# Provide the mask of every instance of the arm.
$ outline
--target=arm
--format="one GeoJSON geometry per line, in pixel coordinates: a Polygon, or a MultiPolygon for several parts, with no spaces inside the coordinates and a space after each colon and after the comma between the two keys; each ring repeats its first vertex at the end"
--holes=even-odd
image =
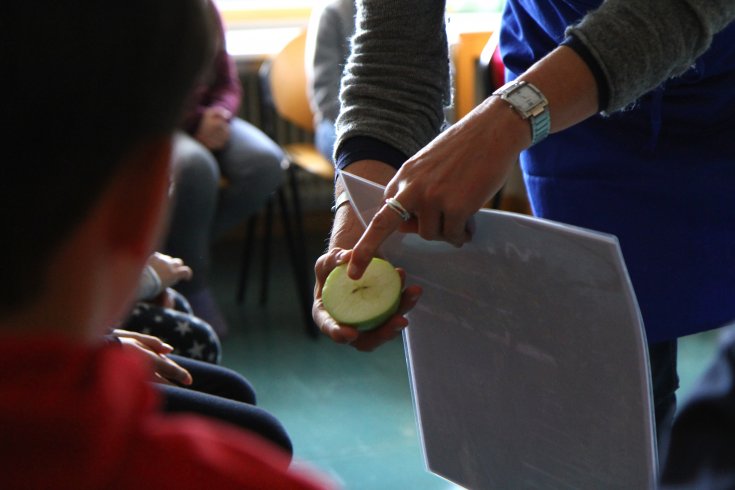
{"type": "MultiPolygon", "coordinates": [[[[395,175],[403,160],[428,144],[424,156],[444,138],[452,142],[437,160],[450,157],[450,165],[434,176],[440,183],[445,177],[466,177],[467,171],[480,196],[496,191],[515,156],[531,140],[525,121],[517,120],[508,107],[491,99],[432,143],[444,122],[443,105],[448,99],[449,83],[443,2],[406,2],[397,7],[395,3],[365,0],[358,8],[358,31],[353,41],[353,49],[343,83],[342,112],[338,120],[338,167],[349,166],[350,172],[379,183],[389,185],[385,195],[396,195],[393,186],[402,185],[401,175],[411,175],[411,160],[395,175]],[[353,146],[366,136],[396,149],[390,157],[377,160],[353,146]],[[484,183],[475,178],[471,164],[485,169],[484,177],[493,182],[484,183]],[[492,125],[497,113],[501,126],[488,129],[484,125],[492,125]],[[499,128],[508,125],[509,137],[502,138],[499,128]],[[405,32],[408,42],[400,35],[406,25],[416,27],[405,32]],[[488,138],[504,144],[487,145],[488,138]],[[463,150],[461,155],[451,155],[458,149],[463,150]]],[[[321,303],[321,287],[329,271],[352,258],[352,277],[358,277],[385,237],[402,224],[393,211],[383,209],[355,250],[355,256],[342,250],[354,248],[363,231],[350,206],[342,206],[335,217],[328,252],[319,259],[315,268],[317,280],[313,313],[316,324],[335,341],[350,343],[358,349],[369,350],[392,338],[408,324],[404,316],[418,301],[421,291],[414,285],[405,290],[399,314],[373,332],[362,333],[337,323],[326,313],[321,303]]],[[[404,226],[403,231],[418,231],[425,237],[430,231],[414,222],[404,226]]],[[[429,178],[437,165],[428,165],[422,160],[419,166],[429,178]]],[[[462,197],[465,193],[455,192],[453,180],[449,188],[449,196],[462,197]]],[[[461,220],[461,239],[465,238],[464,227],[466,219],[461,220]]],[[[561,53],[575,60],[569,49],[561,53]]],[[[594,80],[590,77],[582,82],[594,85],[594,80]]],[[[335,195],[343,192],[338,182],[335,195]]],[[[431,191],[443,192],[438,186],[431,191]]]]}
{"type": "Polygon", "coordinates": [[[173,286],[183,280],[186,281],[190,280],[193,274],[192,269],[183,263],[182,259],[169,256],[155,251],[148,260],[148,264],[158,276],[161,286],[161,290],[173,286]]]}
{"type": "MultiPolygon", "coordinates": [[[[382,2],[366,0],[358,8],[358,29],[343,86],[342,100],[343,110],[338,121],[339,153],[344,154],[356,136],[370,136],[396,147],[407,155],[413,155],[392,180],[386,192],[386,196],[396,196],[411,212],[422,204],[428,206],[426,219],[403,225],[403,231],[416,231],[429,240],[451,232],[451,240],[459,245],[469,237],[464,227],[468,217],[483,205],[500,187],[517,154],[530,143],[530,133],[526,122],[517,117],[506,104],[493,98],[489,99],[464,119],[435,139],[443,123],[443,107],[448,91],[448,71],[443,2],[404,2],[391,8],[382,2]],[[422,180],[418,190],[429,188],[429,193],[422,196],[412,190],[414,198],[396,194],[397,187],[407,190],[405,176],[422,180]],[[437,227],[442,209],[447,209],[444,218],[447,232],[437,227]],[[402,37],[395,31],[410,24],[402,37]],[[395,53],[395,58],[376,54],[395,53]],[[408,66],[403,60],[413,60],[408,66]]],[[[567,126],[571,120],[593,114],[596,109],[595,81],[579,58],[569,48],[559,48],[552,59],[559,59],[561,70],[552,77],[544,73],[553,62],[535,69],[528,79],[540,86],[551,102],[552,121],[555,131],[567,126]],[[554,89],[558,86],[570,90],[566,94],[554,89]],[[580,93],[588,93],[588,97],[576,97],[580,93]],[[564,106],[566,111],[557,111],[557,106],[564,106]]],[[[359,247],[353,261],[359,275],[384,238],[402,224],[393,211],[384,209],[373,223],[366,247],[359,247]]],[[[344,241],[341,246],[347,248],[355,245],[344,241]]],[[[353,172],[357,164],[350,164],[349,171],[353,172]]],[[[376,165],[367,160],[362,165],[376,165]]]]}
{"type": "MultiPolygon", "coordinates": [[[[339,146],[353,136],[371,136],[392,145],[407,155],[412,155],[437,135],[443,122],[443,105],[448,101],[449,85],[447,56],[443,25],[443,2],[438,0],[393,2],[382,0],[365,0],[359,4],[356,37],[345,75],[342,99],[343,110],[338,122],[339,146]]],[[[611,112],[625,106],[666,79],[682,72],[709,46],[713,35],[735,18],[735,3],[728,0],[652,0],[644,3],[621,0],[608,0],[566,31],[568,35],[577,39],[589,54],[589,59],[603,72],[600,80],[609,92],[609,103],[599,108],[611,112]]],[[[565,80],[570,80],[573,73],[569,73],[565,80]]]]}
{"type": "Polygon", "coordinates": [[[599,9],[588,14],[578,24],[567,29],[566,34],[575,38],[584,46],[602,74],[602,81],[609,91],[609,101],[600,108],[609,112],[620,110],[667,79],[681,74],[689,68],[699,56],[707,50],[715,34],[726,26],[735,16],[735,2],[727,0],[654,0],[643,2],[632,2],[625,0],[606,0],[599,9]]]}
{"type": "Polygon", "coordinates": [[[340,147],[345,140],[355,136],[369,136],[391,145],[406,155],[412,155],[436,136],[444,124],[444,108],[450,101],[448,49],[444,20],[444,2],[440,0],[408,0],[400,2],[380,0],[366,0],[358,3],[357,19],[352,51],[343,77],[341,98],[342,110],[337,122],[338,139],[336,146],[340,147]]]}
{"type": "Polygon", "coordinates": [[[174,258],[167,255],[156,252],[150,256],[141,276],[138,289],[137,298],[140,301],[156,302],[166,307],[173,307],[173,300],[170,296],[168,288],[183,280],[190,280],[193,274],[191,268],[184,264],[180,258],[174,258]]]}
{"type": "MultiPolygon", "coordinates": [[[[403,161],[406,153],[416,150],[433,138],[443,124],[443,101],[449,99],[447,49],[443,20],[444,4],[440,1],[413,0],[400,5],[376,1],[358,2],[357,30],[345,75],[341,97],[343,109],[337,122],[342,142],[354,136],[369,136],[401,147],[400,142],[414,141],[401,149],[394,151],[395,160],[403,161]],[[423,76],[424,84],[442,99],[428,110],[412,110],[430,98],[411,93],[411,87],[406,86],[395,91],[391,80],[392,76],[410,78],[423,76]],[[398,49],[386,51],[383,39],[401,41],[405,25],[418,24],[411,32],[417,37],[409,43],[398,42],[403,47],[412,46],[412,56],[403,56],[398,49]],[[381,128],[386,110],[401,114],[418,114],[425,122],[416,125],[405,119],[390,121],[390,129],[381,128]],[[431,52],[445,53],[442,61],[430,63],[431,53],[423,51],[429,44],[433,46],[431,52]],[[379,75],[378,88],[361,77],[370,73],[379,75]],[[431,14],[417,16],[416,8],[431,14]],[[421,134],[412,135],[411,128],[419,128],[421,134]],[[377,64],[365,63],[371,59],[381,61],[377,64]],[[407,98],[414,98],[409,104],[401,104],[407,98]],[[401,131],[395,139],[393,131],[401,131]]],[[[408,323],[404,316],[418,301],[420,289],[414,286],[406,288],[398,314],[376,330],[363,332],[338,324],[326,313],[321,302],[321,288],[327,274],[336,266],[349,260],[349,252],[364,230],[350,206],[346,205],[337,210],[331,233],[328,251],[318,260],[315,267],[316,280],[313,316],[319,328],[336,342],[347,343],[360,350],[371,350],[396,336],[408,323]]],[[[360,152],[351,155],[349,172],[384,185],[396,174],[396,165],[375,159],[359,158],[360,152]]],[[[343,191],[338,181],[335,190],[335,197],[343,191]]]]}
{"type": "MultiPolygon", "coordinates": [[[[418,233],[427,240],[442,239],[459,247],[470,238],[469,218],[487,202],[502,186],[508,173],[522,151],[531,145],[531,134],[529,124],[510,108],[507,103],[496,97],[489,97],[469,114],[435,139],[407,161],[386,188],[385,195],[394,197],[416,216],[405,224],[394,211],[385,206],[376,214],[365,233],[355,247],[350,266],[350,275],[354,278],[360,277],[370,259],[385,239],[396,230],[418,233]]],[[[597,110],[597,91],[595,79],[588,67],[576,53],[567,47],[559,47],[519,77],[537,86],[548,98],[553,132],[560,131],[594,114],[597,110]]]]}
{"type": "MultiPolygon", "coordinates": [[[[313,317],[320,330],[336,342],[349,344],[360,351],[370,351],[399,335],[408,324],[405,314],[412,309],[419,299],[422,290],[416,286],[410,286],[404,290],[398,312],[381,327],[367,332],[359,332],[354,328],[338,324],[324,309],[321,299],[321,290],[327,276],[336,266],[349,260],[349,251],[362,233],[364,229],[351,206],[343,205],[336,211],[327,252],[319,258],[315,266],[316,283],[315,288],[315,298],[312,311],[313,317]]],[[[395,173],[395,168],[378,161],[362,161],[350,166],[350,172],[377,183],[386,184],[395,173]]],[[[339,181],[334,188],[337,196],[344,190],[339,181]]],[[[401,274],[405,282],[405,274],[401,274]]]]}
{"type": "MultiPolygon", "coordinates": [[[[376,216],[352,255],[351,276],[359,277],[370,258],[389,234],[403,226],[404,231],[415,231],[428,240],[441,239],[459,246],[469,239],[468,220],[501,186],[510,167],[521,152],[531,144],[529,125],[495,97],[491,97],[408,160],[387,187],[386,196],[394,197],[416,216],[406,226],[391,209],[384,207],[376,216]]],[[[579,38],[600,65],[610,97],[607,108],[623,107],[693,62],[709,44],[716,30],[724,27],[735,14],[733,2],[716,2],[716,8],[704,0],[677,0],[678,7],[669,12],[672,2],[661,0],[646,1],[645,22],[632,22],[633,11],[641,5],[623,0],[608,0],[595,12],[584,18],[577,27],[568,31],[579,38]],[[608,38],[615,29],[620,37],[608,38]],[[625,29],[633,29],[634,34],[624,35],[625,29]]],[[[565,46],[559,46],[518,77],[539,87],[548,100],[551,117],[551,132],[560,131],[586,119],[599,111],[598,82],[591,68],[577,52],[565,46]]]]}
{"type": "MultiPolygon", "coordinates": [[[[355,246],[355,227],[349,214],[336,218],[331,246],[354,247],[350,260],[350,276],[359,277],[384,240],[395,230],[418,233],[426,239],[441,239],[459,246],[470,238],[469,219],[501,187],[510,168],[531,141],[530,126],[496,96],[487,99],[460,121],[434,139],[441,126],[441,110],[448,82],[439,66],[447,67],[447,58],[436,39],[443,38],[443,2],[402,2],[399,6],[386,0],[364,0],[358,10],[358,29],[343,85],[342,112],[338,121],[338,165],[363,172],[378,165],[367,153],[354,152],[365,157],[351,160],[344,157],[357,137],[368,136],[389,144],[411,157],[403,164],[393,162],[398,171],[387,185],[385,196],[395,198],[415,216],[405,224],[394,211],[384,205],[355,246]],[[378,56],[382,53],[394,53],[397,59],[418,60],[404,66],[392,56],[378,56]],[[397,24],[413,27],[401,33],[397,24]]],[[[561,45],[518,77],[538,86],[549,101],[552,132],[560,131],[599,112],[598,82],[590,67],[577,52],[561,45]]],[[[665,10],[668,1],[656,0],[659,9],[665,10]]],[[[627,103],[623,96],[614,91],[613,98],[627,103]]],[[[667,76],[640,72],[639,77],[667,76]]],[[[607,40],[588,41],[592,48],[607,40]]],[[[672,36],[681,36],[675,27],[668,32],[672,36]]],[[[632,92],[626,98],[637,97],[640,93],[632,92]]],[[[607,4],[597,11],[603,16],[607,4]]],[[[656,39],[660,33],[646,33],[656,39]]]]}

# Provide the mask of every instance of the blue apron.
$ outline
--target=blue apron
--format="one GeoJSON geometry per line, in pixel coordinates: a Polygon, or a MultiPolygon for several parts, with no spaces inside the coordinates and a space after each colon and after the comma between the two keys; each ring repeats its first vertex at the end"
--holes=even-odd
{"type": "MultiPolygon", "coordinates": [[[[597,116],[551,137],[521,154],[521,163],[533,211],[537,216],[617,235],[642,312],[649,344],[722,326],[735,318],[735,22],[716,36],[710,49],[683,75],[671,80],[639,99],[634,108],[605,117],[597,116]]],[[[517,76],[563,41],[566,26],[576,21],[601,2],[580,0],[507,0],[500,36],[500,47],[509,80],[517,76]]]]}

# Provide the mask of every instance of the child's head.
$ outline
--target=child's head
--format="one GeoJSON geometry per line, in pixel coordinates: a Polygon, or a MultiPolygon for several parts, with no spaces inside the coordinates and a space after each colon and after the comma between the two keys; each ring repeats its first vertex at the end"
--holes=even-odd
{"type": "Polygon", "coordinates": [[[3,231],[3,251],[0,255],[0,318],[32,302],[43,289],[48,263],[65,239],[75,230],[128,161],[127,157],[149,141],[170,135],[178,124],[185,100],[211,50],[204,0],[131,0],[119,1],[79,0],[37,0],[8,2],[0,18],[0,67],[5,89],[1,112],[4,120],[1,139],[4,150],[0,204],[0,225],[3,231]]]}

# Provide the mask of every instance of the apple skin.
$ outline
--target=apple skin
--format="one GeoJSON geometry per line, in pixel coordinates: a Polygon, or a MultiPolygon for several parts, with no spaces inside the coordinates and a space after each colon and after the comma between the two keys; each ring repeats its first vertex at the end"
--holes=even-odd
{"type": "MultiPolygon", "coordinates": [[[[351,326],[361,331],[371,330],[381,325],[397,312],[401,298],[401,277],[393,266],[383,259],[373,258],[362,278],[356,281],[349,278],[346,271],[348,264],[343,264],[335,268],[326,279],[322,293],[323,304],[328,313],[337,321],[342,324],[351,326]],[[329,300],[330,288],[341,288],[359,287],[361,282],[369,273],[368,271],[377,267],[383,269],[383,274],[387,284],[381,284],[394,291],[395,296],[390,304],[381,312],[365,320],[357,321],[339,313],[337,304],[329,300]]],[[[364,307],[365,299],[358,297],[350,300],[356,303],[361,302],[364,307]]]]}

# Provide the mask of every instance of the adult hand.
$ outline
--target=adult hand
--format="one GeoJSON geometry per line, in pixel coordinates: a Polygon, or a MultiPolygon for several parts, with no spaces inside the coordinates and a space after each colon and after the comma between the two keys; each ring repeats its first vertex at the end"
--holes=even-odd
{"type": "MultiPolygon", "coordinates": [[[[413,308],[419,299],[421,292],[420,286],[408,286],[402,293],[400,304],[397,312],[382,325],[374,329],[366,331],[360,331],[353,327],[340,324],[330,316],[324,307],[322,300],[322,291],[323,285],[328,275],[335,267],[349,261],[350,251],[339,248],[333,248],[317,260],[315,268],[316,279],[315,296],[312,312],[315,321],[322,331],[337,343],[347,343],[362,351],[371,351],[386,342],[395,338],[408,324],[405,314],[413,308]]],[[[405,286],[405,271],[398,269],[402,282],[402,287],[405,286]]]]}
{"type": "Polygon", "coordinates": [[[199,126],[195,135],[195,139],[202,143],[208,149],[214,151],[222,149],[230,138],[230,128],[229,123],[233,115],[227,110],[221,107],[208,107],[204,112],[199,126]]]}
{"type": "Polygon", "coordinates": [[[192,378],[189,372],[167,357],[165,356],[173,351],[173,347],[163,342],[159,338],[139,333],[118,329],[116,329],[111,333],[118,338],[122,344],[123,348],[132,350],[141,354],[148,358],[152,363],[154,370],[155,381],[161,383],[177,385],[192,385],[192,378]]]}
{"type": "MultiPolygon", "coordinates": [[[[406,288],[403,293],[399,311],[383,325],[371,331],[362,332],[352,327],[339,324],[324,309],[321,298],[322,287],[329,273],[338,265],[349,259],[349,251],[363,233],[364,228],[351,205],[343,205],[336,212],[330,236],[329,251],[317,260],[315,267],[316,278],[315,295],[312,311],[312,315],[316,324],[322,332],[338,343],[347,343],[359,350],[368,351],[397,336],[400,330],[406,326],[407,322],[404,315],[414,306],[420,295],[420,288],[415,286],[406,288]]],[[[350,173],[385,186],[395,174],[395,168],[376,160],[364,160],[353,163],[349,168],[350,173]]],[[[335,194],[338,195],[344,190],[339,179],[335,187],[335,194]]],[[[399,270],[404,279],[405,274],[399,270]]]]}
{"type": "Polygon", "coordinates": [[[161,282],[161,287],[165,290],[182,280],[190,280],[193,274],[192,269],[184,264],[181,258],[175,258],[155,251],[148,259],[148,263],[155,271],[161,282]]]}
{"type": "Polygon", "coordinates": [[[517,161],[520,151],[531,142],[529,125],[510,109],[506,102],[490,97],[471,113],[439,136],[406,162],[387,185],[383,196],[397,200],[412,216],[405,222],[398,212],[386,204],[376,214],[353,250],[348,271],[351,278],[359,278],[380,246],[390,234],[397,230],[417,233],[425,239],[446,241],[458,247],[471,239],[472,229],[471,217],[501,188],[513,164],[517,161]]]}

